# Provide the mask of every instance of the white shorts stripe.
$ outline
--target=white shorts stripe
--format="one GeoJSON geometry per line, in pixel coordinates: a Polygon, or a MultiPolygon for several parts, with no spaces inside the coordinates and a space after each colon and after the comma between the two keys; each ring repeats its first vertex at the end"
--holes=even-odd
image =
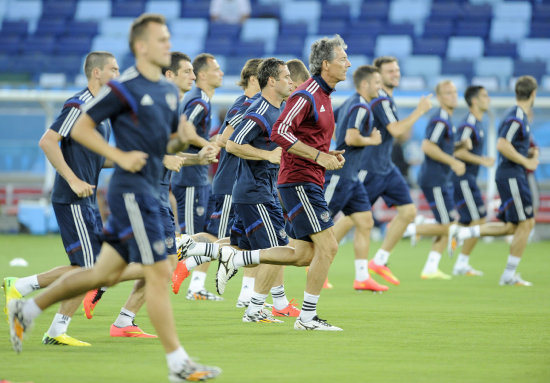
{"type": "Polygon", "coordinates": [[[123,193],[123,197],[126,209],[137,245],[141,256],[142,265],[152,265],[154,262],[154,258],[151,246],[149,241],[139,206],[135,199],[135,195],[132,193],[123,193]]]}
{"type": "Polygon", "coordinates": [[[470,187],[468,180],[461,180],[460,183],[461,190],[465,200],[466,205],[470,214],[471,220],[479,220],[480,218],[477,206],[470,187]]]}
{"type": "Polygon", "coordinates": [[[369,172],[365,169],[358,171],[358,178],[362,184],[365,180],[368,173],[369,172]]]}
{"type": "Polygon", "coordinates": [[[218,238],[220,239],[225,237],[225,234],[227,230],[228,223],[232,202],[232,195],[228,194],[227,194],[225,195],[224,196],[224,201],[222,207],[222,211],[220,217],[220,221],[218,231],[218,238]]]}
{"type": "Polygon", "coordinates": [[[266,207],[262,204],[256,204],[258,211],[263,222],[269,239],[270,245],[272,247],[277,247],[278,245],[277,236],[274,229],[271,219],[268,212],[267,211],[266,207]]]}
{"type": "Polygon", "coordinates": [[[93,265],[93,249],[85,222],[83,218],[81,210],[81,206],[76,204],[71,204],[70,206],[75,226],[81,245],[83,255],[84,265],[85,268],[91,268],[93,265]]]}
{"type": "Polygon", "coordinates": [[[446,205],[445,206],[445,201],[442,194],[441,187],[435,187],[431,190],[433,190],[435,204],[440,216],[440,219],[442,224],[446,224],[450,223],[450,221],[446,205]]]}
{"type": "Polygon", "coordinates": [[[336,188],[340,178],[340,176],[336,175],[332,175],[332,176],[325,190],[325,199],[327,203],[329,206],[333,196],[336,188]]]}
{"type": "Polygon", "coordinates": [[[305,191],[301,185],[296,187],[297,194],[303,206],[310,223],[313,229],[316,233],[321,231],[321,226],[316,215],[315,216],[315,211],[310,202],[305,191]]]}
{"type": "Polygon", "coordinates": [[[517,214],[520,221],[524,221],[527,219],[525,213],[522,202],[517,180],[516,178],[511,178],[508,180],[509,184],[517,214]]]}
{"type": "Polygon", "coordinates": [[[186,187],[185,196],[185,212],[186,234],[191,235],[195,235],[194,224],[194,205],[195,187],[186,187]]]}

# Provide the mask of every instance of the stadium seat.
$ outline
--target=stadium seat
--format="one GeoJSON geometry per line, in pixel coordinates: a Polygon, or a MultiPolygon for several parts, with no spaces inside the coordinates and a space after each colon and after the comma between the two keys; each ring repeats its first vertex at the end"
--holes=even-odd
{"type": "MultiPolygon", "coordinates": [[[[266,55],[266,47],[265,49],[266,44],[262,41],[247,41],[245,42],[240,42],[234,53],[241,56],[250,57],[261,57],[266,55]]],[[[273,52],[274,47],[271,51],[273,52]]]]}
{"type": "Polygon", "coordinates": [[[371,57],[374,56],[375,46],[375,42],[374,38],[370,37],[353,36],[345,40],[348,46],[347,53],[350,55],[366,55],[371,57]]]}
{"type": "Polygon", "coordinates": [[[76,20],[91,20],[102,21],[111,17],[111,2],[108,0],[80,0],[77,5],[75,17],[76,20]]]}
{"type": "Polygon", "coordinates": [[[62,19],[42,18],[38,22],[36,29],[34,33],[36,35],[43,36],[47,35],[52,36],[57,36],[63,34],[67,31],[67,27],[68,25],[66,20],[62,19]]]}
{"type": "Polygon", "coordinates": [[[289,1],[281,4],[281,17],[284,22],[305,22],[308,26],[308,33],[312,34],[317,31],[321,12],[321,4],[315,1],[289,1]]]}
{"type": "Polygon", "coordinates": [[[222,23],[216,22],[212,22],[214,23],[210,23],[209,28],[208,37],[216,38],[221,37],[225,38],[229,38],[237,40],[241,29],[241,26],[237,24],[222,23]]]}
{"type": "Polygon", "coordinates": [[[290,38],[300,38],[305,39],[308,33],[308,25],[301,23],[286,23],[284,22],[280,24],[279,38],[283,37],[290,38]]]}
{"type": "Polygon", "coordinates": [[[358,67],[371,64],[369,57],[368,56],[359,54],[360,55],[353,55],[351,54],[347,56],[352,66],[348,69],[347,76],[348,79],[352,79],[353,75],[353,74],[358,67]]]}
{"type": "Polygon", "coordinates": [[[462,4],[458,4],[457,2],[444,2],[440,3],[436,3],[432,4],[429,18],[434,21],[439,20],[443,20],[447,21],[456,19],[462,15],[463,9],[462,4]]]}
{"type": "Polygon", "coordinates": [[[474,71],[477,77],[485,77],[494,76],[498,78],[501,87],[505,88],[508,78],[513,74],[514,66],[513,59],[509,57],[484,57],[477,59],[474,63],[474,71]]]}
{"type": "Polygon", "coordinates": [[[129,47],[128,42],[125,37],[116,38],[112,36],[98,35],[93,40],[92,46],[92,50],[96,51],[97,50],[110,52],[119,60],[129,51],[129,47]]]}
{"type": "Polygon", "coordinates": [[[378,1],[372,2],[364,2],[361,8],[361,12],[359,18],[362,20],[377,20],[383,22],[387,22],[388,18],[389,10],[389,6],[388,2],[384,1],[378,1]]]}
{"type": "Polygon", "coordinates": [[[273,18],[280,19],[280,6],[276,4],[253,4],[251,11],[251,18],[273,18]]]}
{"type": "Polygon", "coordinates": [[[363,20],[359,19],[352,21],[348,29],[347,36],[348,38],[353,37],[365,37],[363,36],[375,37],[381,33],[382,33],[385,23],[377,20],[363,20]]]}
{"type": "Polygon", "coordinates": [[[350,6],[346,4],[340,4],[336,5],[328,4],[324,4],[322,8],[321,15],[321,24],[327,21],[331,20],[340,21],[345,23],[349,23],[351,17],[350,6]]]}
{"type": "Polygon", "coordinates": [[[134,18],[137,17],[145,12],[145,3],[140,0],[126,0],[124,1],[117,1],[113,2],[111,12],[111,17],[130,17],[134,18]]]}
{"type": "Polygon", "coordinates": [[[56,45],[55,49],[55,53],[64,54],[75,54],[84,55],[90,52],[92,43],[92,37],[76,36],[67,36],[59,38],[56,45]]]}
{"type": "Polygon", "coordinates": [[[202,18],[209,19],[210,0],[199,0],[197,1],[187,1],[183,2],[183,5],[181,11],[181,16],[185,18],[202,18]]]}
{"type": "Polygon", "coordinates": [[[548,35],[549,38],[540,38],[524,39],[518,43],[518,53],[520,58],[527,61],[534,60],[539,60],[546,61],[550,60],[550,39],[550,35],[548,35]]]}
{"type": "MultiPolygon", "coordinates": [[[[550,36],[550,23],[542,21],[543,22],[537,21],[536,23],[534,20],[531,24],[531,28],[530,31],[529,36],[535,38],[545,38],[550,36]]],[[[550,17],[549,15],[549,19],[550,21],[550,17]]]]}
{"type": "Polygon", "coordinates": [[[279,31],[279,21],[275,19],[258,19],[250,18],[245,21],[242,27],[240,37],[241,41],[246,42],[261,41],[264,45],[265,53],[270,54],[274,51],[279,31]]]}
{"type": "Polygon", "coordinates": [[[49,1],[44,4],[42,12],[42,18],[46,19],[51,18],[55,18],[72,19],[72,18],[76,11],[76,1],[71,1],[59,0],[57,1],[49,1]]]}
{"type": "Polygon", "coordinates": [[[335,34],[344,35],[349,27],[349,23],[344,21],[334,20],[324,20],[319,23],[317,33],[320,35],[331,36],[335,34]]]}
{"type": "Polygon", "coordinates": [[[181,13],[181,2],[177,0],[157,0],[155,1],[148,1],[145,6],[145,11],[148,13],[158,13],[164,15],[168,22],[178,18],[181,13]]]}
{"type": "Polygon", "coordinates": [[[15,21],[4,20],[2,23],[2,27],[0,31],[0,34],[4,36],[16,36],[25,37],[28,33],[28,22],[23,20],[15,21]]]}
{"type": "Polygon", "coordinates": [[[412,43],[412,37],[403,35],[389,36],[383,35],[379,35],[376,40],[375,51],[375,56],[380,56],[389,55],[394,56],[401,59],[407,57],[411,55],[413,50],[412,43]]]}
{"type": "Polygon", "coordinates": [[[416,1],[412,2],[408,0],[395,0],[391,2],[389,9],[389,21],[396,24],[405,22],[409,22],[415,24],[423,22],[426,19],[430,12],[431,3],[428,1],[416,1]]]}
{"type": "Polygon", "coordinates": [[[529,26],[528,22],[520,20],[498,20],[494,19],[491,24],[490,35],[490,39],[495,42],[517,42],[527,36],[529,32],[529,26]]]}
{"type": "Polygon", "coordinates": [[[99,33],[104,36],[127,39],[129,30],[134,19],[131,17],[119,17],[115,18],[108,18],[100,22],[99,27],[99,33]]]}
{"type": "Polygon", "coordinates": [[[56,44],[56,39],[52,36],[39,36],[33,35],[35,36],[28,36],[23,45],[23,49],[25,53],[36,53],[51,54],[53,51],[56,44]]]}
{"type": "Polygon", "coordinates": [[[19,53],[23,43],[23,38],[16,35],[0,35],[0,51],[4,54],[15,54],[19,53]]]}
{"type": "Polygon", "coordinates": [[[99,28],[97,21],[82,21],[75,20],[68,22],[67,30],[70,31],[70,36],[82,36],[93,37],[98,34],[99,28]]]}
{"type": "Polygon", "coordinates": [[[422,39],[415,39],[414,43],[413,52],[416,55],[436,55],[441,57],[445,56],[447,49],[447,39],[441,38],[428,38],[422,39]]]}
{"type": "MultiPolygon", "coordinates": [[[[82,71],[83,65],[83,54],[74,53],[62,54],[61,52],[51,57],[48,62],[43,71],[51,72],[64,73],[68,77],[73,77],[82,71]]],[[[116,59],[120,60],[120,57],[116,59]]]]}
{"type": "Polygon", "coordinates": [[[39,77],[38,85],[42,88],[65,88],[67,81],[67,76],[63,73],[41,73],[39,77]]]}
{"type": "Polygon", "coordinates": [[[304,45],[304,38],[295,38],[283,36],[280,36],[275,47],[273,54],[277,57],[281,55],[290,55],[296,57],[302,57],[303,53],[304,45]]]}
{"type": "Polygon", "coordinates": [[[531,20],[532,7],[530,1],[505,1],[493,5],[493,15],[495,19],[509,21],[522,20],[527,22],[531,20]]]}
{"type": "Polygon", "coordinates": [[[530,61],[516,60],[514,63],[514,69],[513,76],[517,77],[525,75],[530,75],[536,78],[540,82],[542,78],[546,73],[546,62],[538,61],[530,61]]]}
{"type": "Polygon", "coordinates": [[[471,81],[472,86],[473,85],[479,85],[484,87],[487,91],[491,92],[495,92],[499,90],[500,88],[500,83],[498,78],[494,76],[483,77],[479,76],[474,76],[471,81]]]}
{"type": "Polygon", "coordinates": [[[400,80],[399,89],[403,91],[422,91],[426,89],[426,82],[424,78],[420,76],[403,76],[400,80]]]}
{"type": "Polygon", "coordinates": [[[462,6],[461,19],[468,21],[481,21],[490,22],[492,17],[492,6],[489,4],[476,4],[464,3],[462,6]]]}
{"type": "Polygon", "coordinates": [[[447,52],[447,57],[451,59],[467,59],[472,60],[477,58],[483,56],[484,44],[483,40],[478,37],[453,37],[455,36],[449,38],[447,52]]]}
{"type": "Polygon", "coordinates": [[[452,22],[448,21],[427,21],[424,26],[423,35],[424,38],[437,38],[435,37],[444,38],[448,38],[452,34],[454,30],[454,26],[452,22]]]}
{"type": "Polygon", "coordinates": [[[204,52],[204,39],[190,39],[184,36],[182,37],[178,36],[171,39],[172,51],[179,51],[184,53],[188,55],[192,59],[200,53],[204,52]]]}
{"type": "Polygon", "coordinates": [[[457,88],[458,92],[462,92],[465,90],[469,83],[466,78],[462,75],[442,75],[438,76],[434,76],[427,79],[428,83],[428,87],[431,89],[435,89],[435,87],[439,82],[449,80],[453,82],[457,88]]]}
{"type": "Polygon", "coordinates": [[[407,35],[413,37],[415,34],[415,26],[412,24],[408,23],[392,24],[391,23],[384,26],[381,33],[385,35],[407,35]]]}
{"type": "Polygon", "coordinates": [[[548,23],[548,20],[550,20],[550,3],[546,2],[542,2],[544,3],[538,3],[534,4],[534,7],[532,13],[532,22],[544,22],[548,23]]]}
{"type": "Polygon", "coordinates": [[[20,1],[12,1],[8,2],[7,10],[5,18],[9,20],[22,20],[35,21],[39,19],[42,14],[42,1],[38,0],[27,0],[23,1],[19,0],[20,1]]]}
{"type": "Polygon", "coordinates": [[[356,19],[360,15],[362,3],[363,3],[363,0],[326,0],[326,3],[329,4],[333,5],[346,4],[349,6],[350,15],[352,19],[356,19]]]}
{"type": "Polygon", "coordinates": [[[542,78],[540,86],[543,90],[548,91],[550,92],[550,75],[546,75],[542,78]]]}
{"type": "Polygon", "coordinates": [[[435,75],[439,75],[441,73],[442,65],[442,61],[440,57],[435,55],[418,55],[414,56],[411,56],[401,61],[400,65],[402,73],[408,77],[421,76],[425,78],[428,78],[435,75]]]}
{"type": "Polygon", "coordinates": [[[447,60],[449,59],[443,61],[441,69],[441,73],[445,75],[461,75],[465,76],[468,80],[472,78],[474,74],[474,66],[472,61],[460,60],[447,60]]]}
{"type": "Polygon", "coordinates": [[[188,18],[182,19],[172,20],[169,24],[169,29],[171,33],[174,38],[189,39],[189,41],[198,40],[203,45],[208,32],[208,21],[204,19],[198,18],[188,18]]]}
{"type": "Polygon", "coordinates": [[[517,57],[516,44],[512,43],[501,43],[487,42],[485,49],[485,56],[507,56],[513,58],[517,57]]]}
{"type": "Polygon", "coordinates": [[[470,36],[474,37],[476,36],[481,37],[485,40],[488,36],[490,27],[488,22],[482,21],[476,21],[462,20],[457,22],[457,24],[454,33],[455,36],[470,36]]]}
{"type": "Polygon", "coordinates": [[[205,43],[205,51],[212,54],[220,55],[224,55],[228,56],[233,54],[235,46],[234,39],[221,37],[217,38],[208,37],[205,43]]]}

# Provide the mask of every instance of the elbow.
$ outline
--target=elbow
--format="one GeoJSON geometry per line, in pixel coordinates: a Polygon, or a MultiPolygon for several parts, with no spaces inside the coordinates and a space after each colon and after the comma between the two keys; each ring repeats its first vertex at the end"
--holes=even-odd
{"type": "Polygon", "coordinates": [[[496,147],[498,151],[502,153],[506,146],[506,140],[504,138],[500,137],[499,137],[497,141],[497,143],[496,147]]]}
{"type": "Polygon", "coordinates": [[[421,148],[424,154],[428,154],[430,147],[430,141],[429,141],[426,139],[425,138],[422,142],[421,148]]]}

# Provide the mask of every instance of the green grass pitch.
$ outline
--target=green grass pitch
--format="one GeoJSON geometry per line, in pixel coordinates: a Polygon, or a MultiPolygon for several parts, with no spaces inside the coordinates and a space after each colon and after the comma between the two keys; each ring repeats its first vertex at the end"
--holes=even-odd
{"type": "MultiPolygon", "coordinates": [[[[472,257],[472,265],[486,273],[484,277],[455,277],[450,281],[424,281],[419,278],[430,244],[426,239],[413,249],[405,239],[394,249],[389,265],[402,282],[382,295],[352,290],[354,274],[352,245],[348,243],[341,247],[329,275],[335,289],[323,291],[318,308],[319,315],[345,330],[340,333],[300,332],[293,330],[293,319],[284,319],[285,324],[254,324],[241,322],[242,310],[234,307],[241,283],[239,274],[228,284],[224,302],[192,302],[185,299],[186,281],[179,296],[171,295],[179,336],[187,351],[201,362],[220,366],[224,370],[217,382],[367,382],[550,382],[550,244],[546,242],[529,244],[519,269],[524,278],[535,283],[531,288],[498,286],[498,280],[506,261],[508,246],[502,241],[479,244],[472,257]]],[[[33,330],[25,341],[23,353],[17,356],[11,349],[6,321],[0,322],[0,378],[21,382],[32,381],[36,383],[167,382],[167,369],[163,351],[158,339],[117,339],[109,337],[109,328],[131,289],[131,281],[108,290],[98,305],[93,320],[87,320],[79,309],[69,328],[69,335],[93,344],[89,349],[41,345],[41,338],[49,326],[57,307],[50,308],[37,319],[33,330]]],[[[0,268],[2,276],[23,276],[42,271],[67,262],[58,236],[37,237],[21,236],[0,236],[0,268]],[[27,268],[10,268],[9,259],[21,256],[30,262],[27,268]]],[[[288,297],[302,301],[305,278],[305,270],[287,266],[285,284],[288,297]]],[[[145,331],[154,332],[144,308],[135,320],[145,331]]],[[[444,256],[440,265],[443,271],[450,272],[454,261],[444,256]]],[[[207,285],[213,291],[215,264],[210,269],[207,285]]],[[[380,243],[371,243],[372,255],[380,243]]]]}

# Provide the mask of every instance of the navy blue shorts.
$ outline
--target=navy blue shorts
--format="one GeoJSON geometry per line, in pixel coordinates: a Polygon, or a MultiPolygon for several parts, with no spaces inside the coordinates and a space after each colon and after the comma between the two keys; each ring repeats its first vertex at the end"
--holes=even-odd
{"type": "Polygon", "coordinates": [[[167,254],[177,254],[177,251],[175,239],[175,221],[172,209],[170,203],[169,198],[169,194],[161,193],[160,198],[160,213],[161,223],[163,228],[163,232],[165,237],[165,242],[167,254]]]}
{"type": "Polygon", "coordinates": [[[326,202],[324,196],[323,189],[318,185],[311,183],[304,183],[306,184],[288,186],[284,185],[278,187],[280,197],[285,209],[287,212],[287,217],[291,224],[292,232],[295,239],[311,241],[309,236],[327,229],[334,225],[326,202]]]}
{"type": "Polygon", "coordinates": [[[448,224],[455,220],[455,216],[453,194],[453,189],[451,185],[447,186],[421,187],[425,197],[432,211],[437,222],[443,224],[448,224]]]}
{"type": "Polygon", "coordinates": [[[230,243],[232,246],[236,246],[244,250],[251,250],[251,246],[249,241],[245,234],[245,229],[244,224],[234,209],[234,219],[230,231],[230,243]]]}
{"type": "Polygon", "coordinates": [[[478,186],[474,177],[465,177],[454,182],[454,200],[457,211],[459,214],[459,222],[462,224],[467,225],[486,216],[486,209],[479,186],[478,186]]]}
{"type": "Polygon", "coordinates": [[[250,244],[251,250],[270,248],[280,246],[286,246],[288,243],[288,237],[284,229],[285,225],[282,209],[278,201],[255,204],[234,204],[235,212],[238,214],[244,228],[245,234],[250,244]]]}
{"type": "Polygon", "coordinates": [[[208,206],[211,189],[211,185],[201,186],[196,186],[182,187],[175,185],[173,185],[172,191],[177,201],[178,219],[181,232],[191,235],[205,231],[208,215],[208,206]]]}
{"type": "Polygon", "coordinates": [[[497,188],[500,196],[501,202],[497,217],[500,220],[505,222],[518,223],[534,217],[532,199],[532,195],[526,177],[519,177],[515,178],[496,179],[497,188]]]}
{"type": "Polygon", "coordinates": [[[207,227],[206,232],[215,236],[220,239],[222,238],[229,237],[231,232],[231,228],[234,218],[234,211],[232,203],[232,196],[228,194],[219,194],[217,195],[212,195],[210,200],[214,202],[214,209],[210,216],[207,227]]]}
{"type": "Polygon", "coordinates": [[[52,203],[54,212],[57,220],[63,244],[66,252],[72,265],[88,268],[92,267],[101,248],[101,242],[102,222],[98,207],[94,205],[66,204],[52,203]]]}
{"type": "Polygon", "coordinates": [[[164,229],[161,223],[161,203],[158,199],[148,194],[128,193],[119,194],[109,193],[108,200],[111,211],[111,215],[104,229],[105,241],[115,248],[127,263],[135,262],[149,265],[167,258],[164,229]]]}
{"type": "Polygon", "coordinates": [[[409,188],[404,178],[398,169],[395,167],[386,175],[382,175],[369,173],[365,170],[361,170],[359,173],[359,178],[363,183],[370,201],[371,205],[377,201],[379,197],[382,197],[388,207],[412,204],[412,200],[410,195],[409,188]]]}
{"type": "Polygon", "coordinates": [[[327,179],[324,187],[325,191],[324,195],[330,211],[333,218],[338,212],[342,211],[344,215],[348,216],[355,213],[370,211],[371,209],[371,205],[364,186],[359,180],[354,181],[346,178],[342,178],[338,175],[334,174],[327,179]]]}

